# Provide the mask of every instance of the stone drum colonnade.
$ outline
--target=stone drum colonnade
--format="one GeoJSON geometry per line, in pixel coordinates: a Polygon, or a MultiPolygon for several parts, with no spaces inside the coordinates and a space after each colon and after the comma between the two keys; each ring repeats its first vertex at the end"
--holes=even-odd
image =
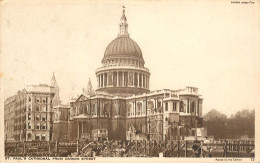
{"type": "Polygon", "coordinates": [[[149,89],[149,72],[138,71],[130,70],[109,70],[111,71],[106,71],[100,72],[97,74],[98,86],[98,88],[115,87],[135,87],[140,88],[149,89]]]}

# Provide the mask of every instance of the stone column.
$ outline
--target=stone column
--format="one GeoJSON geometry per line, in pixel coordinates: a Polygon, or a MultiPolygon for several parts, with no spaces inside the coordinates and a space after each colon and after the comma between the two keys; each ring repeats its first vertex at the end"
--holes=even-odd
{"type": "Polygon", "coordinates": [[[100,87],[102,87],[102,75],[101,74],[99,75],[100,79],[100,87]]]}
{"type": "Polygon", "coordinates": [[[106,81],[107,87],[109,83],[108,78],[109,74],[108,76],[109,71],[106,76],[107,78],[105,79],[107,79],[106,81]]]}
{"type": "Polygon", "coordinates": [[[103,75],[103,87],[105,87],[105,73],[101,74],[103,75]]]}
{"type": "Polygon", "coordinates": [[[119,71],[117,71],[117,86],[119,86],[119,71]]]}
{"type": "Polygon", "coordinates": [[[147,89],[147,75],[145,75],[145,86],[147,89]]]}
{"type": "Polygon", "coordinates": [[[100,87],[102,87],[102,74],[98,75],[100,76],[100,87]]]}
{"type": "Polygon", "coordinates": [[[81,124],[82,122],[82,135],[84,132],[84,122],[82,120],[81,124]]]}
{"type": "Polygon", "coordinates": [[[135,85],[134,81],[135,83],[135,73],[134,72],[132,73],[133,77],[132,75],[133,79],[132,77],[133,83],[132,81],[132,86],[135,87],[134,83],[135,85]]]}
{"type": "Polygon", "coordinates": [[[142,78],[142,85],[141,83],[142,87],[141,85],[142,89],[144,86],[144,74],[141,74],[142,78]]]}
{"type": "Polygon", "coordinates": [[[98,86],[100,89],[100,75],[97,76],[98,80],[98,86]]]}
{"type": "Polygon", "coordinates": [[[112,88],[114,83],[113,77],[113,73],[114,74],[112,71],[112,88]]]}
{"type": "Polygon", "coordinates": [[[144,73],[144,88],[146,88],[146,75],[144,73]]]}
{"type": "Polygon", "coordinates": [[[144,80],[144,88],[146,87],[145,84],[146,86],[145,81],[145,75],[146,77],[145,73],[143,76],[144,80]]]}
{"type": "Polygon", "coordinates": [[[139,73],[137,73],[137,80],[138,78],[137,83],[137,87],[141,86],[139,84],[139,79],[140,81],[139,77],[139,73]]]}
{"type": "Polygon", "coordinates": [[[148,75],[147,84],[149,90],[149,79],[150,77],[148,75]]]}
{"type": "Polygon", "coordinates": [[[129,75],[129,71],[127,71],[128,76],[127,74],[128,80],[127,86],[131,86],[129,84],[130,79],[129,75]]]}
{"type": "Polygon", "coordinates": [[[99,81],[99,75],[97,76],[98,84],[98,89],[100,86],[100,82],[99,84],[100,79],[99,81]]]}
{"type": "Polygon", "coordinates": [[[122,86],[124,87],[125,86],[124,77],[124,71],[122,71],[122,86]]]}
{"type": "Polygon", "coordinates": [[[100,89],[102,87],[101,82],[101,73],[99,76],[99,81],[100,89]]]}

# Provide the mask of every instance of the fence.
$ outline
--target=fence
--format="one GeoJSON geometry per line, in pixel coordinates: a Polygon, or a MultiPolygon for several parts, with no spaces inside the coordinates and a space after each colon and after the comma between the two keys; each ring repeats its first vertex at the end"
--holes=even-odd
{"type": "Polygon", "coordinates": [[[75,140],[71,141],[64,141],[46,142],[5,142],[5,152],[6,156],[70,156],[73,152],[80,156],[93,156],[93,152],[95,156],[112,157],[158,157],[159,153],[163,153],[163,157],[254,157],[254,150],[255,142],[252,140],[229,140],[207,141],[188,141],[176,140],[160,142],[143,140],[127,141],[114,141],[92,142],[80,142],[75,140]]]}
{"type": "Polygon", "coordinates": [[[5,145],[5,155],[8,156],[66,156],[73,152],[79,152],[79,142],[77,141],[37,141],[33,142],[6,142],[5,145]]]}

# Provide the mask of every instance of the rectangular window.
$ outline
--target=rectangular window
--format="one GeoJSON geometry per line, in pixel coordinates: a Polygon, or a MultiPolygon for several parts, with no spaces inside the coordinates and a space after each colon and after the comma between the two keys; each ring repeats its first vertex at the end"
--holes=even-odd
{"type": "Polygon", "coordinates": [[[40,111],[40,107],[39,106],[35,106],[35,110],[38,111],[40,111]]]}
{"type": "Polygon", "coordinates": [[[165,111],[168,111],[168,102],[166,102],[165,105],[165,111]]]}
{"type": "Polygon", "coordinates": [[[41,140],[45,141],[46,137],[44,133],[43,135],[42,133],[41,140]]]}
{"type": "Polygon", "coordinates": [[[173,102],[173,111],[176,111],[176,102],[173,102]]]}
{"type": "Polygon", "coordinates": [[[46,110],[46,106],[43,106],[42,108],[42,112],[43,110],[45,113],[46,110]]]}
{"type": "Polygon", "coordinates": [[[44,116],[42,116],[42,121],[46,121],[46,117],[44,116]]]}
{"type": "Polygon", "coordinates": [[[35,140],[40,140],[40,137],[37,133],[35,136],[35,140]]]}
{"type": "Polygon", "coordinates": [[[184,112],[184,104],[182,100],[180,103],[179,110],[179,112],[184,112]]]}
{"type": "Polygon", "coordinates": [[[40,124],[37,124],[36,129],[40,130],[38,129],[40,129],[40,124]]]}

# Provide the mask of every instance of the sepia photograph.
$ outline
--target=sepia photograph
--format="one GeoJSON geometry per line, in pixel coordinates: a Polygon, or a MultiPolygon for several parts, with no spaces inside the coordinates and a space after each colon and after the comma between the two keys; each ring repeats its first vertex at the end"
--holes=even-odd
{"type": "Polygon", "coordinates": [[[260,82],[260,13],[259,1],[255,0],[232,1],[228,0],[215,1],[211,0],[175,0],[171,1],[161,0],[140,1],[130,0],[126,1],[116,0],[102,1],[78,0],[58,0],[34,1],[2,0],[0,14],[1,94],[1,139],[0,162],[39,161],[89,161],[112,162],[110,160],[135,162],[158,161],[170,162],[187,161],[210,162],[259,162],[256,152],[257,137],[259,132],[260,82]]]}

